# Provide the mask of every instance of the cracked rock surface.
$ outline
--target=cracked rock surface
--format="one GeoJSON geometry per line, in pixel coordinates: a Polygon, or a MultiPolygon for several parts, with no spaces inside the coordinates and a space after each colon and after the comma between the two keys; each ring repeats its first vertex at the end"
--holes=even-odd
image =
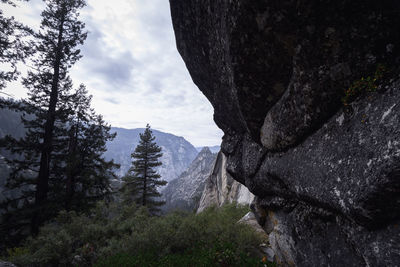
{"type": "Polygon", "coordinates": [[[253,208],[259,222],[267,232],[276,257],[283,265],[302,266],[400,266],[400,70],[400,2],[396,0],[373,1],[349,0],[322,1],[318,0],[286,0],[278,1],[256,0],[169,0],[178,49],[195,83],[215,108],[214,121],[225,132],[221,149],[226,156],[226,169],[233,178],[247,187],[257,198],[253,208]],[[348,106],[342,106],[343,92],[355,82],[374,73],[378,64],[384,64],[388,72],[379,84],[376,92],[361,92],[360,96],[348,106]]]}

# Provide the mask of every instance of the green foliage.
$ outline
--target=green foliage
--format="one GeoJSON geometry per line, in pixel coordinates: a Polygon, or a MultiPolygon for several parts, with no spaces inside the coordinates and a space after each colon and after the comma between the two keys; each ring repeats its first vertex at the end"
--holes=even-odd
{"type": "Polygon", "coordinates": [[[21,247],[17,247],[13,248],[7,249],[7,254],[10,255],[8,256],[12,258],[16,257],[19,257],[29,254],[29,250],[27,248],[21,247]]]}
{"type": "Polygon", "coordinates": [[[115,134],[110,133],[111,128],[91,107],[91,99],[84,85],[73,91],[73,81],[68,74],[71,67],[81,58],[79,46],[85,41],[87,34],[84,30],[85,25],[79,18],[80,9],[86,5],[84,0],[45,0],[46,6],[42,14],[42,23],[39,31],[33,34],[35,39],[31,47],[36,54],[32,63],[34,67],[30,69],[22,82],[28,90],[28,98],[19,102],[3,101],[8,108],[20,112],[25,135],[20,138],[8,136],[0,140],[0,146],[13,155],[4,161],[12,168],[7,178],[5,200],[0,205],[0,209],[5,212],[0,219],[0,235],[4,238],[0,245],[1,250],[4,245],[15,246],[29,234],[28,227],[34,235],[41,224],[57,215],[63,209],[80,211],[92,208],[98,200],[108,196],[111,191],[110,178],[114,178],[113,169],[118,165],[104,159],[103,154],[106,150],[106,143],[114,138],[115,134]]]}
{"type": "Polygon", "coordinates": [[[23,253],[9,253],[9,260],[22,266],[33,265],[47,266],[52,265],[68,265],[89,266],[95,263],[99,266],[211,266],[215,265],[230,266],[259,266],[260,260],[250,257],[248,253],[261,242],[260,235],[247,225],[236,223],[247,212],[249,208],[233,204],[218,208],[210,208],[199,214],[177,212],[161,217],[151,216],[145,207],[133,205],[125,206],[115,203],[108,206],[101,202],[89,215],[79,215],[74,212],[61,212],[55,221],[42,227],[38,236],[27,240],[24,246],[20,248],[23,253]]]}
{"type": "Polygon", "coordinates": [[[79,45],[83,44],[87,34],[84,30],[84,23],[79,20],[79,12],[85,5],[84,0],[59,1],[55,0],[45,0],[46,7],[41,14],[42,18],[40,30],[32,33],[34,40],[31,45],[31,50],[34,56],[26,76],[23,80],[23,84],[28,90],[28,98],[19,103],[4,103],[9,108],[23,113],[21,119],[27,134],[22,138],[18,139],[8,136],[1,141],[5,148],[15,156],[5,161],[12,167],[6,186],[8,190],[17,192],[1,204],[7,213],[1,222],[0,231],[1,236],[7,235],[6,242],[18,242],[19,237],[27,233],[27,228],[31,227],[31,232],[36,233],[42,223],[58,213],[60,204],[65,202],[57,197],[62,193],[65,171],[65,163],[68,152],[68,131],[70,119],[74,116],[72,104],[76,100],[71,92],[73,87],[72,82],[68,74],[71,67],[81,58],[79,45]]]}
{"type": "MultiPolygon", "coordinates": [[[[69,210],[82,211],[92,208],[98,200],[107,197],[111,193],[110,178],[114,177],[113,169],[118,166],[112,161],[106,161],[102,155],[106,150],[106,142],[113,139],[115,135],[110,133],[111,129],[103,120],[101,116],[94,113],[90,106],[91,96],[88,96],[85,87],[81,86],[75,93],[69,96],[73,100],[70,104],[71,106],[68,111],[67,122],[58,121],[58,136],[53,141],[54,148],[49,183],[47,202],[42,208],[46,209],[41,216],[47,219],[53,218],[61,210],[65,209],[69,210]]],[[[4,237],[4,243],[8,245],[17,245],[20,240],[28,234],[26,230],[30,223],[34,209],[29,198],[33,198],[36,180],[32,173],[21,171],[25,165],[34,171],[39,161],[37,146],[32,140],[32,135],[37,135],[36,131],[31,130],[24,138],[17,140],[10,137],[6,138],[7,147],[13,152],[17,149],[22,152],[22,158],[11,158],[6,161],[14,168],[7,182],[7,188],[11,190],[24,191],[17,197],[10,197],[0,204],[0,207],[7,211],[0,220],[0,235],[4,237]]]]}
{"type": "Polygon", "coordinates": [[[103,156],[106,149],[106,142],[113,140],[116,134],[110,134],[111,127],[105,123],[101,115],[96,114],[91,107],[91,97],[83,84],[72,96],[71,107],[71,113],[68,120],[67,144],[68,150],[65,154],[65,168],[62,169],[64,179],[61,187],[57,190],[57,194],[61,199],[64,208],[68,210],[84,210],[92,207],[97,200],[102,199],[110,193],[110,178],[116,178],[112,169],[119,167],[112,161],[106,161],[103,156]]]}
{"type": "Polygon", "coordinates": [[[359,96],[365,93],[370,92],[374,92],[377,90],[379,82],[381,82],[382,79],[387,71],[386,67],[382,64],[378,64],[377,68],[374,74],[365,78],[363,76],[360,80],[353,82],[353,84],[345,91],[345,95],[342,98],[342,102],[344,105],[348,105],[349,103],[353,101],[359,96]]]}
{"type": "Polygon", "coordinates": [[[210,249],[196,248],[189,250],[183,253],[169,254],[159,257],[156,255],[151,253],[138,255],[132,255],[127,253],[117,254],[97,262],[94,266],[98,267],[119,266],[138,266],[142,267],[151,266],[163,267],[190,266],[226,266],[269,267],[277,266],[275,264],[267,262],[265,263],[258,259],[253,257],[246,253],[240,253],[239,255],[235,255],[232,251],[230,246],[229,246],[210,249]]]}

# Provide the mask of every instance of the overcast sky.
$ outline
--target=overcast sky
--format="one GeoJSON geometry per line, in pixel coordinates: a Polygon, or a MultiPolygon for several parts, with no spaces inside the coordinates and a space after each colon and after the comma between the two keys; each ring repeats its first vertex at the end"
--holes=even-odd
{"type": "MultiPolygon", "coordinates": [[[[104,115],[105,119],[115,127],[132,128],[142,128],[148,123],[155,129],[182,136],[196,146],[211,145],[220,145],[222,134],[213,121],[213,110],[211,105],[205,97],[193,83],[183,61],[177,51],[171,19],[168,0],[89,0],[87,6],[81,11],[81,18],[86,24],[86,28],[89,32],[88,38],[82,48],[83,58],[71,69],[71,75],[76,86],[83,82],[93,96],[93,105],[97,112],[104,115]]],[[[32,0],[27,4],[19,4],[19,8],[6,8],[5,13],[15,17],[34,28],[38,27],[40,23],[40,13],[44,6],[42,0],[32,0]]],[[[25,90],[19,83],[13,83],[4,91],[18,98],[25,96],[25,90]]]]}

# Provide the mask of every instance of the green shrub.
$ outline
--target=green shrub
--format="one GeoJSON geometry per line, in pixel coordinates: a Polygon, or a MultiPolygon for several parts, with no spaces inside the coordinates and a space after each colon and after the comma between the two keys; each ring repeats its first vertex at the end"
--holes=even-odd
{"type": "Polygon", "coordinates": [[[9,256],[10,257],[24,257],[24,256],[29,254],[29,250],[27,248],[21,247],[17,247],[13,248],[7,249],[7,253],[9,256]]]}
{"type": "Polygon", "coordinates": [[[214,249],[208,249],[200,248],[189,250],[184,253],[169,254],[159,257],[154,254],[149,253],[145,254],[133,255],[125,253],[123,254],[117,254],[107,258],[99,260],[95,265],[97,267],[120,266],[138,266],[142,267],[153,266],[162,267],[191,266],[248,266],[246,267],[266,266],[271,267],[276,265],[269,263],[264,263],[260,260],[252,257],[244,253],[237,255],[233,254],[230,247],[226,247],[225,250],[222,246],[222,250],[214,249]]]}
{"type": "Polygon", "coordinates": [[[374,74],[366,77],[362,77],[361,79],[354,82],[352,84],[349,88],[345,90],[344,96],[342,98],[342,102],[345,106],[350,104],[350,102],[354,101],[357,97],[365,93],[370,92],[375,92],[378,87],[378,83],[381,82],[382,79],[387,71],[386,67],[382,64],[378,64],[378,65],[374,74]]]}
{"type": "Polygon", "coordinates": [[[260,235],[247,225],[236,223],[247,212],[249,208],[233,204],[227,205],[220,208],[212,207],[199,214],[180,212],[171,213],[161,217],[151,216],[145,208],[133,206],[125,206],[114,204],[107,206],[101,202],[89,215],[79,215],[74,212],[61,212],[55,220],[41,228],[39,235],[35,238],[29,238],[22,248],[9,254],[9,260],[21,266],[65,266],[69,265],[90,266],[97,262],[97,266],[208,266],[219,263],[228,266],[259,266],[260,260],[251,258],[247,253],[261,242],[260,235]]]}

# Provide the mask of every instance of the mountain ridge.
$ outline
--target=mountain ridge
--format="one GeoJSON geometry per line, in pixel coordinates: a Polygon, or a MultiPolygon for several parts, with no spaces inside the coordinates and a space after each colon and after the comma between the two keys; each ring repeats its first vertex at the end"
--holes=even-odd
{"type": "Polygon", "coordinates": [[[218,153],[220,151],[221,147],[219,145],[216,145],[212,146],[199,146],[195,147],[198,152],[200,152],[203,148],[207,148],[213,153],[218,153]]]}
{"type": "MultiPolygon", "coordinates": [[[[156,138],[155,141],[162,149],[163,156],[160,159],[163,164],[157,169],[164,180],[170,181],[180,175],[189,165],[197,155],[197,151],[194,146],[183,137],[153,129],[152,130],[153,134],[156,138]]],[[[120,171],[118,169],[117,175],[121,177],[125,175],[131,165],[131,153],[133,152],[139,141],[139,134],[143,132],[144,128],[127,129],[119,127],[112,127],[111,132],[116,132],[117,134],[116,138],[112,141],[107,143],[107,150],[104,155],[106,159],[114,159],[115,162],[121,165],[120,171]]]]}
{"type": "Polygon", "coordinates": [[[217,154],[212,152],[208,147],[204,147],[186,170],[178,177],[170,182],[163,191],[163,197],[167,204],[163,207],[164,211],[167,211],[175,209],[181,209],[191,211],[197,209],[206,181],[209,176],[215,161],[217,154]]]}
{"type": "MultiPolygon", "coordinates": [[[[182,136],[177,136],[171,133],[166,133],[152,128],[153,133],[156,137],[156,141],[162,148],[163,157],[160,160],[164,163],[159,169],[160,173],[165,180],[169,181],[178,177],[191,163],[198,153],[195,147],[182,136]]],[[[117,163],[121,164],[121,169],[115,171],[120,178],[125,174],[129,168],[131,163],[131,159],[130,155],[138,143],[139,139],[139,134],[144,131],[144,128],[140,128],[128,129],[120,127],[111,127],[111,132],[116,132],[118,136],[112,141],[107,143],[107,152],[104,153],[104,157],[108,160],[113,159],[117,163]]],[[[18,138],[24,135],[25,130],[20,120],[21,113],[6,109],[0,109],[0,138],[8,134],[18,138]]],[[[3,161],[1,157],[8,157],[11,155],[6,151],[0,151],[0,188],[4,186],[9,168],[3,161]]]]}

